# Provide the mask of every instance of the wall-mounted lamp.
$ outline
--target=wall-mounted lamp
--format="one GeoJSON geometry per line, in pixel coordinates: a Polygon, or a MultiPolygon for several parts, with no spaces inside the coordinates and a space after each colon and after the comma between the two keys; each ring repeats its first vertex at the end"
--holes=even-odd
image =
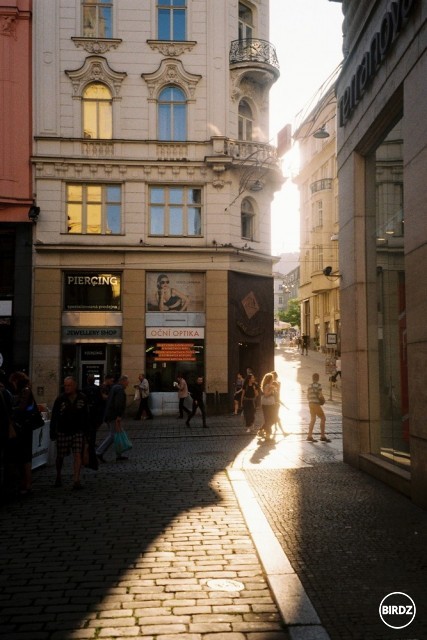
{"type": "Polygon", "coordinates": [[[250,191],[253,192],[258,192],[264,189],[264,184],[260,181],[262,180],[257,179],[249,188],[250,191]]]}
{"type": "Polygon", "coordinates": [[[313,137],[317,139],[324,139],[330,137],[330,134],[326,131],[325,126],[324,124],[323,126],[314,132],[313,137]]]}
{"type": "Polygon", "coordinates": [[[342,277],[341,274],[337,274],[331,273],[334,271],[333,270],[332,266],[327,266],[323,269],[323,273],[329,280],[338,279],[342,277]]]}
{"type": "Polygon", "coordinates": [[[28,215],[29,220],[35,224],[38,220],[40,213],[40,207],[39,207],[34,204],[29,208],[28,215]]]}

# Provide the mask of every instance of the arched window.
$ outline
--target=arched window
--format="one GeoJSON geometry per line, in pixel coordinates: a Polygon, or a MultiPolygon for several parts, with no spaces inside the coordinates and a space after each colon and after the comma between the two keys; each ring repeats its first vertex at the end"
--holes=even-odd
{"type": "Polygon", "coordinates": [[[239,31],[238,38],[239,40],[250,39],[253,37],[253,18],[251,9],[243,3],[239,3],[239,31]]]}
{"type": "Polygon", "coordinates": [[[84,138],[95,139],[112,139],[112,98],[110,90],[106,85],[99,83],[92,83],[87,86],[83,93],[83,131],[84,138]]]}
{"type": "Polygon", "coordinates": [[[241,204],[241,238],[253,241],[254,238],[255,228],[255,214],[253,206],[250,200],[245,198],[241,204]]]}
{"type": "Polygon", "coordinates": [[[242,100],[239,105],[238,133],[238,140],[250,141],[252,140],[253,132],[253,118],[252,111],[248,103],[244,100],[242,100]]]}
{"type": "Polygon", "coordinates": [[[186,97],[183,91],[176,86],[169,86],[161,90],[158,101],[158,139],[165,141],[184,141],[187,137],[187,110],[186,97]]]}

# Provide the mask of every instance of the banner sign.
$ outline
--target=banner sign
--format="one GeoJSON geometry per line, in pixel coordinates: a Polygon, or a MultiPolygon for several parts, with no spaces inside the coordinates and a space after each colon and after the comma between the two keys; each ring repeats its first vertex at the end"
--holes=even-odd
{"type": "Polygon", "coordinates": [[[121,273],[79,272],[64,272],[64,311],[121,311],[121,273]]]}
{"type": "Polygon", "coordinates": [[[204,339],[204,327],[146,327],[146,339],[158,339],[160,338],[173,340],[180,339],[189,340],[204,339]]]}

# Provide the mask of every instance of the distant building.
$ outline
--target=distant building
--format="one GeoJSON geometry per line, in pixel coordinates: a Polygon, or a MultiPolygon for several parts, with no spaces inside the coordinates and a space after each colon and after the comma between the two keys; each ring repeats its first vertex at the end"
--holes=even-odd
{"type": "Polygon", "coordinates": [[[299,298],[301,302],[301,331],[309,336],[309,348],[329,349],[328,334],[334,334],[335,348],[339,352],[341,339],[340,282],[338,263],[338,182],[336,168],[336,100],[333,86],[329,86],[318,102],[299,125],[294,134],[294,139],[298,141],[300,153],[300,171],[293,181],[298,185],[300,196],[300,221],[301,237],[299,298]]]}

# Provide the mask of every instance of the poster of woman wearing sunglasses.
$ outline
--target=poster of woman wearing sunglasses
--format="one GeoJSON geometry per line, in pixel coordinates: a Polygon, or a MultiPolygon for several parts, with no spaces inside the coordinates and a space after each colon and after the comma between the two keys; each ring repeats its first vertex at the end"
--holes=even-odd
{"type": "Polygon", "coordinates": [[[202,292],[203,290],[203,278],[202,274],[178,272],[170,275],[163,273],[147,273],[147,290],[149,293],[147,297],[147,311],[174,312],[188,312],[203,311],[203,306],[202,292]]]}

